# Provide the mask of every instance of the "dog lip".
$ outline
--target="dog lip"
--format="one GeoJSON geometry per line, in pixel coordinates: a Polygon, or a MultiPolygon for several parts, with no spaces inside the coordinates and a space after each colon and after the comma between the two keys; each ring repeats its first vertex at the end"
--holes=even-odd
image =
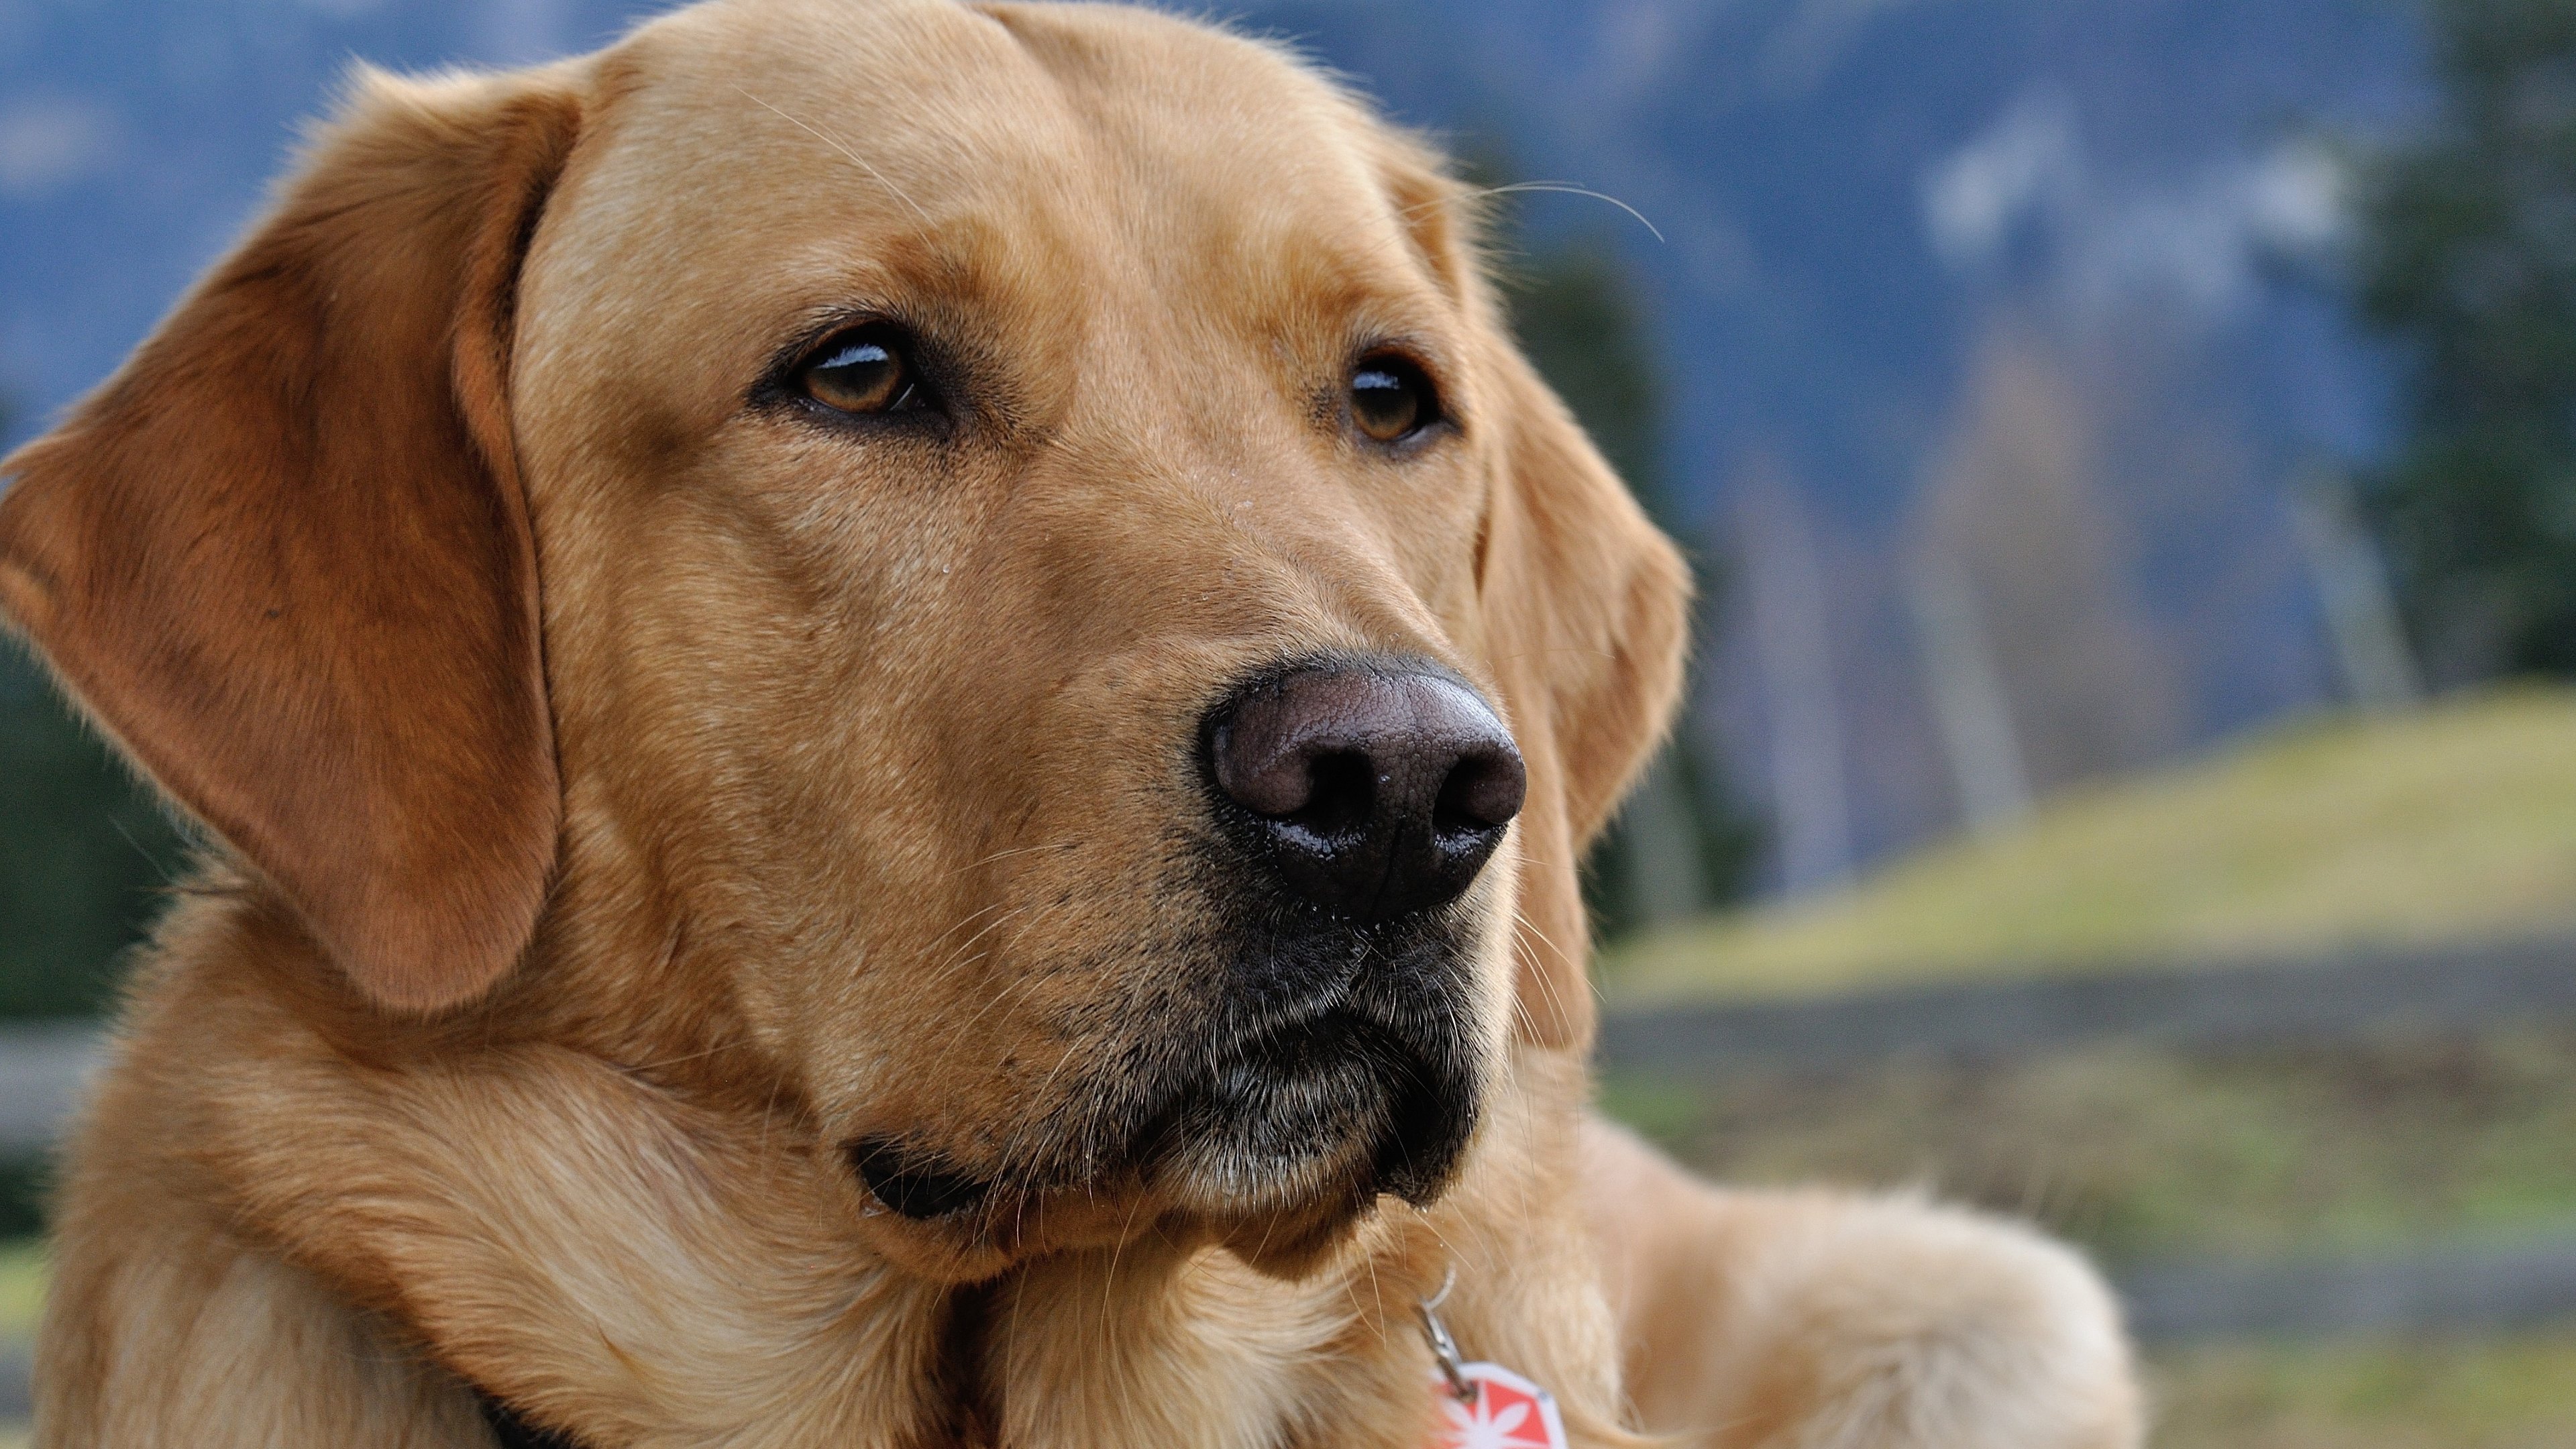
{"type": "Polygon", "coordinates": [[[925,1163],[922,1158],[899,1141],[888,1137],[869,1137],[850,1142],[845,1151],[855,1171],[878,1202],[907,1220],[926,1221],[956,1215],[980,1205],[988,1195],[989,1185],[982,1180],[925,1163]]]}
{"type": "Polygon", "coordinates": [[[1220,1070],[1225,1066],[1271,1058],[1289,1046],[1352,1016],[1354,979],[1360,967],[1355,960],[1343,975],[1310,986],[1298,994],[1240,1003],[1213,1031],[1213,1056],[1220,1070]]]}
{"type": "Polygon", "coordinates": [[[1474,1084],[1453,1069],[1443,1053],[1363,1011],[1342,1005],[1296,1017],[1227,1049],[1164,1110],[1156,1126],[1143,1134],[1150,1155],[1171,1166],[1197,1158],[1210,1139],[1233,1137],[1234,1151],[1263,1156],[1283,1151],[1317,1164],[1334,1159],[1329,1190],[1320,1178],[1310,1186],[1336,1195],[1350,1188],[1392,1193],[1418,1205],[1428,1204],[1444,1189],[1480,1109],[1474,1084]],[[1321,1110],[1310,1094],[1319,1087],[1334,1093],[1334,1104],[1321,1110]]]}
{"type": "Polygon", "coordinates": [[[1335,991],[1330,997],[1307,1005],[1304,1009],[1287,1013],[1221,1057],[1218,1071],[1277,1068],[1291,1065],[1306,1054],[1324,1047],[1352,1048],[1364,1033],[1373,1033],[1376,1027],[1348,1009],[1345,991],[1335,991]]]}

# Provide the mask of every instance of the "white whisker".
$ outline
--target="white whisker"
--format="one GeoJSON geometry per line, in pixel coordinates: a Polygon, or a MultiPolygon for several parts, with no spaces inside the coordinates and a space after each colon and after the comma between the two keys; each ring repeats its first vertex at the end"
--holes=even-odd
{"type": "Polygon", "coordinates": [[[747,99],[803,130],[859,167],[916,213],[926,225],[935,225],[929,214],[879,170],[856,152],[835,138],[780,109],[736,84],[735,89],[747,99]]]}
{"type": "MultiPolygon", "coordinates": [[[[1569,183],[1549,181],[1534,181],[1470,189],[1469,195],[1478,198],[1525,192],[1575,195],[1605,202],[1625,212],[1645,227],[1659,244],[1667,240],[1657,227],[1634,207],[1616,197],[1569,183]]],[[[1406,215],[1430,206],[1446,203],[1445,198],[1408,209],[1406,215]]]]}

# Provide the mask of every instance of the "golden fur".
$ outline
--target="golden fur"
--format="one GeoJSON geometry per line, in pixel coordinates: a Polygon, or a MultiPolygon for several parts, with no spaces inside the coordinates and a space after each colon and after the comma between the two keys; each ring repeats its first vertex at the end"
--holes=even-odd
{"type": "Polygon", "coordinates": [[[589,1446],[1422,1446],[1430,1361],[1411,1306],[1457,1270],[1447,1315],[1467,1349],[1550,1385],[1585,1446],[1659,1428],[1715,1445],[2133,1445],[2137,1408],[2114,1312],[2085,1268],[2018,1230],[1899,1202],[1716,1195],[1584,1118],[1592,1016],[1573,864],[1664,727],[1680,677],[1684,570],[1511,344],[1474,255],[1472,200],[1424,150],[1277,49],[1139,10],[898,0],[719,0],[657,20],[603,53],[526,73],[360,80],[268,217],[68,421],[12,458],[0,511],[0,605],[109,734],[217,843],[139,967],[114,1056],[66,1162],[38,1379],[44,1446],[486,1445],[469,1384],[589,1446]],[[1096,1153],[1126,1062],[1207,1008],[1209,879],[1188,869],[1187,737],[1213,689],[1262,662],[1339,650],[1436,660],[1495,699],[1527,758],[1530,796],[1508,843],[1459,905],[1482,1119],[1455,1179],[1427,1207],[1357,1194],[1338,1159],[1240,1191],[1136,1173],[1096,1153]],[[969,399],[950,432],[834,437],[761,403],[757,381],[795,337],[857,305],[950,339],[969,399]],[[1320,405],[1355,347],[1389,337],[1425,360],[1456,411],[1455,434],[1400,462],[1354,448],[1320,405]],[[874,1207],[839,1144],[891,1131],[1019,1188],[988,1209],[925,1222],[874,1207]]]}

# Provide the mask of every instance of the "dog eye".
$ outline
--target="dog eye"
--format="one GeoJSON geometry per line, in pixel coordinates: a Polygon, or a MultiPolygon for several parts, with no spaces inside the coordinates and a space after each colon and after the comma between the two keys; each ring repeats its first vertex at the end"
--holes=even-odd
{"type": "Polygon", "coordinates": [[[924,404],[925,397],[900,336],[892,328],[874,325],[846,330],[823,341],[797,369],[798,383],[805,395],[826,406],[850,414],[884,414],[910,410],[924,404]]]}
{"type": "Polygon", "coordinates": [[[1409,360],[1393,354],[1376,354],[1363,359],[1353,373],[1349,388],[1352,420],[1365,435],[1381,444],[1396,444],[1411,438],[1441,419],[1436,389],[1420,367],[1409,360]]]}

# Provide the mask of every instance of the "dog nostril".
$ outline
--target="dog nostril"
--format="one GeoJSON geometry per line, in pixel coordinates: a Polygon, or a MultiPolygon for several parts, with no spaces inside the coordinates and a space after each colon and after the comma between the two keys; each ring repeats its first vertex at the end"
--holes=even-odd
{"type": "Polygon", "coordinates": [[[1310,787],[1306,801],[1281,817],[1327,839],[1349,835],[1366,827],[1376,791],[1375,767],[1367,756],[1358,752],[1339,751],[1315,755],[1307,765],[1310,787]]]}
{"type": "Polygon", "coordinates": [[[1441,835],[1465,834],[1501,828],[1515,818],[1525,801],[1526,770],[1517,752],[1484,748],[1470,750],[1452,769],[1434,804],[1433,829],[1441,835]]]}

